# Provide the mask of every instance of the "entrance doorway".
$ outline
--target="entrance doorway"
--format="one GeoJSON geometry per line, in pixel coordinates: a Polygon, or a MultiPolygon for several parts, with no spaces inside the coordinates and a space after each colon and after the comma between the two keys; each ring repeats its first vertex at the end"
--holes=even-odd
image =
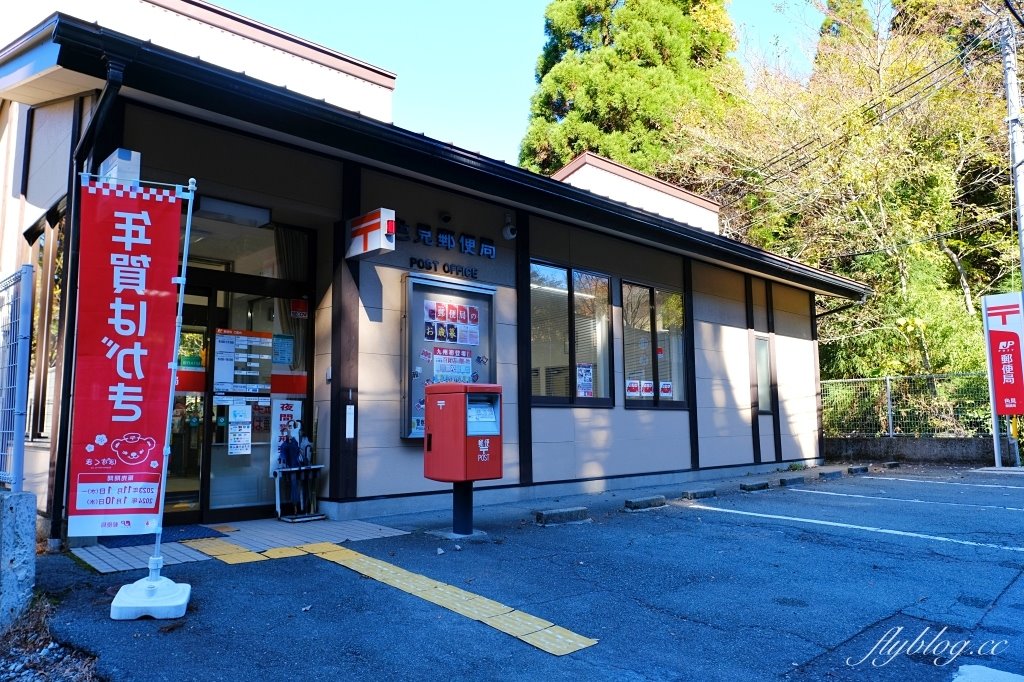
{"type": "Polygon", "coordinates": [[[298,265],[309,261],[309,235],[306,231],[269,224],[260,228],[225,227],[221,221],[196,219],[191,244],[171,427],[171,452],[166,489],[165,524],[208,523],[274,516],[276,479],[270,473],[276,468],[282,423],[311,436],[315,426],[308,369],[312,354],[309,316],[312,266],[305,270],[298,265]],[[259,254],[258,275],[250,265],[253,251],[259,254]],[[288,261],[287,267],[274,266],[281,257],[288,261]]]}

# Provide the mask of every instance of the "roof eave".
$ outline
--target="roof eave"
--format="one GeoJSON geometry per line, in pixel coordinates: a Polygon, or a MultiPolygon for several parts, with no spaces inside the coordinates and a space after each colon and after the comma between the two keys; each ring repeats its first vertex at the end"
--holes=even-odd
{"type": "Polygon", "coordinates": [[[860,300],[871,293],[869,286],[708,232],[659,217],[525,170],[304,96],[107,29],[60,15],[53,30],[53,40],[61,46],[60,66],[104,78],[108,59],[120,59],[128,64],[124,76],[125,86],[209,110],[231,118],[332,146],[351,154],[379,161],[383,166],[398,163],[406,170],[475,189],[500,200],[576,217],[583,221],[604,226],[629,238],[656,243],[690,253],[696,257],[772,277],[826,295],[860,300]]]}

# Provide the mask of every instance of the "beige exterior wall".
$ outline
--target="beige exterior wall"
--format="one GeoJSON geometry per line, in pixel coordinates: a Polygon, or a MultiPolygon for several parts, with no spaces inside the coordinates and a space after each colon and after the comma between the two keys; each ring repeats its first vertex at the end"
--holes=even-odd
{"type": "Polygon", "coordinates": [[[688,412],[682,410],[626,409],[623,404],[625,376],[622,348],[621,287],[622,280],[671,288],[681,291],[683,286],[683,265],[681,257],[541,218],[531,220],[531,252],[533,256],[612,276],[612,341],[614,372],[611,380],[617,403],[613,408],[550,406],[532,408],[534,480],[538,482],[557,481],[687,469],[690,465],[688,412]]]}
{"type": "Polygon", "coordinates": [[[4,227],[0,232],[0,273],[7,275],[30,259],[29,246],[21,234],[47,212],[67,191],[70,155],[72,150],[71,130],[76,100],[69,99],[36,108],[32,116],[28,115],[29,107],[9,101],[0,102],[0,190],[0,218],[4,227]],[[30,135],[31,141],[27,178],[23,178],[26,140],[30,135]],[[20,196],[24,179],[26,188],[26,196],[20,196]]]}
{"type": "Polygon", "coordinates": [[[749,349],[745,302],[744,279],[742,274],[694,261],[692,269],[695,367],[699,442],[701,467],[709,467],[753,463],[754,457],[751,425],[749,349]]]}
{"type": "Polygon", "coordinates": [[[809,293],[775,283],[772,288],[775,322],[775,360],[777,368],[782,456],[783,460],[807,460],[819,457],[817,418],[817,390],[818,367],[809,359],[815,357],[815,342],[812,338],[809,293]]]}
{"type": "Polygon", "coordinates": [[[21,174],[26,107],[9,102],[0,102],[0,219],[4,228],[0,231],[0,276],[5,276],[14,272],[20,265],[26,261],[25,242],[21,235],[24,218],[24,203],[20,196],[21,174]]]}
{"type": "Polygon", "coordinates": [[[482,284],[496,287],[493,308],[496,356],[489,360],[494,364],[496,381],[503,389],[502,431],[503,439],[503,478],[477,482],[476,488],[519,483],[516,293],[514,287],[514,243],[501,238],[506,208],[386,174],[366,170],[363,177],[362,213],[385,206],[413,230],[418,223],[492,239],[498,252],[493,260],[398,240],[394,252],[370,256],[360,262],[359,351],[358,369],[359,403],[357,409],[358,437],[357,496],[364,497],[415,492],[451,490],[451,484],[433,481],[423,477],[423,439],[402,439],[403,381],[402,358],[406,345],[403,323],[406,276],[411,273],[454,284],[482,284]],[[456,263],[479,268],[478,280],[455,280],[441,272],[410,269],[410,257],[456,263]]]}

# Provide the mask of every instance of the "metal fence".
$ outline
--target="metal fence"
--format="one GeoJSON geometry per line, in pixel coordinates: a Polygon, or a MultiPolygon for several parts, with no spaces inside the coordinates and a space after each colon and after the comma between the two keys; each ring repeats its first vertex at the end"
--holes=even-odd
{"type": "Polygon", "coordinates": [[[991,415],[987,376],[983,373],[908,376],[826,381],[822,382],[823,429],[825,437],[924,436],[957,437],[992,436],[991,415]]]}
{"type": "Polygon", "coordinates": [[[15,492],[20,492],[23,484],[23,472],[29,361],[30,355],[31,311],[33,270],[30,265],[24,265],[17,273],[0,280],[0,483],[6,484],[15,492]]]}

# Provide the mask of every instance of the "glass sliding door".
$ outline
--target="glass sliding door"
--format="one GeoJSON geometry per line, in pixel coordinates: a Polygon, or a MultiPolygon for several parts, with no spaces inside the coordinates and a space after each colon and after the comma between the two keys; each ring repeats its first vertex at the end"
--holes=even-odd
{"type": "Polygon", "coordinates": [[[275,501],[275,479],[270,475],[277,463],[282,414],[286,415],[286,428],[309,432],[311,428],[301,423],[308,414],[308,376],[307,372],[308,318],[304,302],[290,299],[233,293],[228,295],[228,327],[214,330],[213,427],[210,452],[210,487],[209,506],[210,510],[270,505],[275,501]]]}

